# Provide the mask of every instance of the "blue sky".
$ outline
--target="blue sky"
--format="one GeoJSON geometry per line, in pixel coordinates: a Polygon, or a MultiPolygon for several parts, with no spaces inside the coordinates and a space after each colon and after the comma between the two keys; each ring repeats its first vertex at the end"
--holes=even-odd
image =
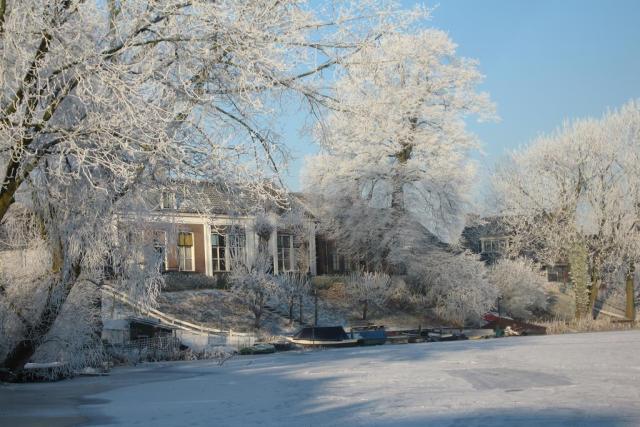
{"type": "MultiPolygon", "coordinates": [[[[566,119],[588,116],[599,116],[608,108],[614,108],[633,98],[640,98],[640,0],[440,0],[440,3],[426,3],[430,7],[437,6],[428,25],[446,31],[458,46],[458,55],[480,60],[480,71],[487,77],[479,89],[489,92],[501,119],[495,123],[478,123],[470,120],[468,126],[482,141],[484,154],[476,154],[481,170],[489,171],[495,162],[505,151],[525,144],[540,134],[552,131],[566,119]]],[[[295,159],[291,164],[286,182],[294,191],[299,189],[299,175],[303,157],[318,150],[307,138],[302,137],[294,130],[299,124],[294,119],[284,135],[295,159]]],[[[405,0],[404,4],[410,6],[418,2],[405,0]]],[[[479,180],[484,183],[486,174],[479,180]]]]}

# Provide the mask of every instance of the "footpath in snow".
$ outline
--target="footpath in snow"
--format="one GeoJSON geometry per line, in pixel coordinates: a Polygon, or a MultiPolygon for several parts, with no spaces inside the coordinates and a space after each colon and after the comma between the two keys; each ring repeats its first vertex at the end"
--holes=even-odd
{"type": "Polygon", "coordinates": [[[629,331],[555,336],[523,337],[476,341],[416,344],[283,353],[265,356],[237,357],[220,367],[209,361],[144,364],[131,368],[116,369],[109,377],[78,378],[57,383],[0,385],[0,426],[43,425],[232,426],[264,425],[293,426],[546,426],[640,426],[640,331],[629,331]]]}

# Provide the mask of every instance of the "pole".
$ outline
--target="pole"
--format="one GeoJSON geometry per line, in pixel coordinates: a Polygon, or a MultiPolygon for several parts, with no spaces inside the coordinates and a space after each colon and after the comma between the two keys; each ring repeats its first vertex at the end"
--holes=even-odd
{"type": "Polygon", "coordinates": [[[318,300],[317,291],[318,290],[314,289],[314,326],[318,326],[318,300]]]}

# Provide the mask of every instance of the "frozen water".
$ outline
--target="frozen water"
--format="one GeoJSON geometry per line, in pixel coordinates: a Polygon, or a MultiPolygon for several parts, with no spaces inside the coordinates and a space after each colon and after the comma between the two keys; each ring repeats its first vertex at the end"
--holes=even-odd
{"type": "Polygon", "coordinates": [[[0,425],[75,425],[224,426],[269,425],[300,426],[331,425],[404,426],[638,426],[640,420],[640,331],[523,337],[476,341],[416,344],[283,353],[265,356],[237,357],[220,366],[210,361],[159,363],[117,369],[108,377],[77,378],[73,380],[47,384],[8,385],[0,387],[0,425]]]}

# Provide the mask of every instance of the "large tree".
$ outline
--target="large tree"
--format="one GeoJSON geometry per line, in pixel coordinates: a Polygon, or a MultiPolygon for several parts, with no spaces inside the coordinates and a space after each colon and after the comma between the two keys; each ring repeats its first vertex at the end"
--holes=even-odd
{"type": "MultiPolygon", "coordinates": [[[[553,134],[540,137],[527,147],[510,154],[498,167],[493,185],[499,212],[512,234],[509,247],[513,256],[525,252],[550,265],[560,262],[569,262],[571,279],[576,295],[576,316],[590,316],[602,285],[615,285],[615,276],[632,274],[639,257],[640,228],[638,222],[640,210],[640,106],[635,102],[630,102],[618,110],[606,113],[601,119],[583,119],[566,123],[553,134]]],[[[629,298],[633,299],[634,290],[630,289],[629,298]]]]}
{"type": "Polygon", "coordinates": [[[456,241],[463,225],[463,217],[469,201],[469,192],[474,174],[468,153],[477,147],[477,140],[465,128],[465,118],[471,114],[485,118],[493,115],[493,108],[486,95],[475,90],[482,78],[474,61],[457,57],[454,44],[442,30],[414,30],[412,34],[400,33],[380,39],[375,45],[367,46],[348,59],[334,89],[345,101],[341,109],[331,113],[319,138],[321,153],[308,160],[307,190],[318,195],[318,207],[324,217],[329,219],[325,232],[339,241],[343,252],[374,269],[392,269],[403,263],[406,252],[425,242],[424,235],[429,234],[447,242],[456,241]]]}
{"type": "MultiPolygon", "coordinates": [[[[38,237],[22,243],[42,242],[51,261],[47,279],[39,278],[42,305],[25,317],[22,308],[31,308],[22,288],[3,280],[0,288],[1,308],[17,325],[18,337],[4,350],[2,365],[12,370],[22,368],[53,328],[77,284],[101,284],[105,265],[116,259],[122,284],[141,290],[140,295],[153,296],[157,291],[158,278],[123,253],[133,251],[135,236],[125,240],[119,236],[136,215],[152,207],[148,192],[185,179],[214,181],[230,190],[245,186],[264,191],[265,185],[251,185],[260,175],[262,163],[277,173],[284,155],[271,124],[282,100],[298,96],[313,110],[336,102],[326,94],[322,73],[388,32],[408,16],[379,1],[349,2],[315,12],[302,1],[160,0],[0,0],[0,223],[7,225],[18,204],[29,209],[29,223],[38,229],[38,237]],[[114,215],[128,219],[114,228],[114,215]]],[[[273,188],[262,192],[264,197],[273,197],[273,188]]]]}

